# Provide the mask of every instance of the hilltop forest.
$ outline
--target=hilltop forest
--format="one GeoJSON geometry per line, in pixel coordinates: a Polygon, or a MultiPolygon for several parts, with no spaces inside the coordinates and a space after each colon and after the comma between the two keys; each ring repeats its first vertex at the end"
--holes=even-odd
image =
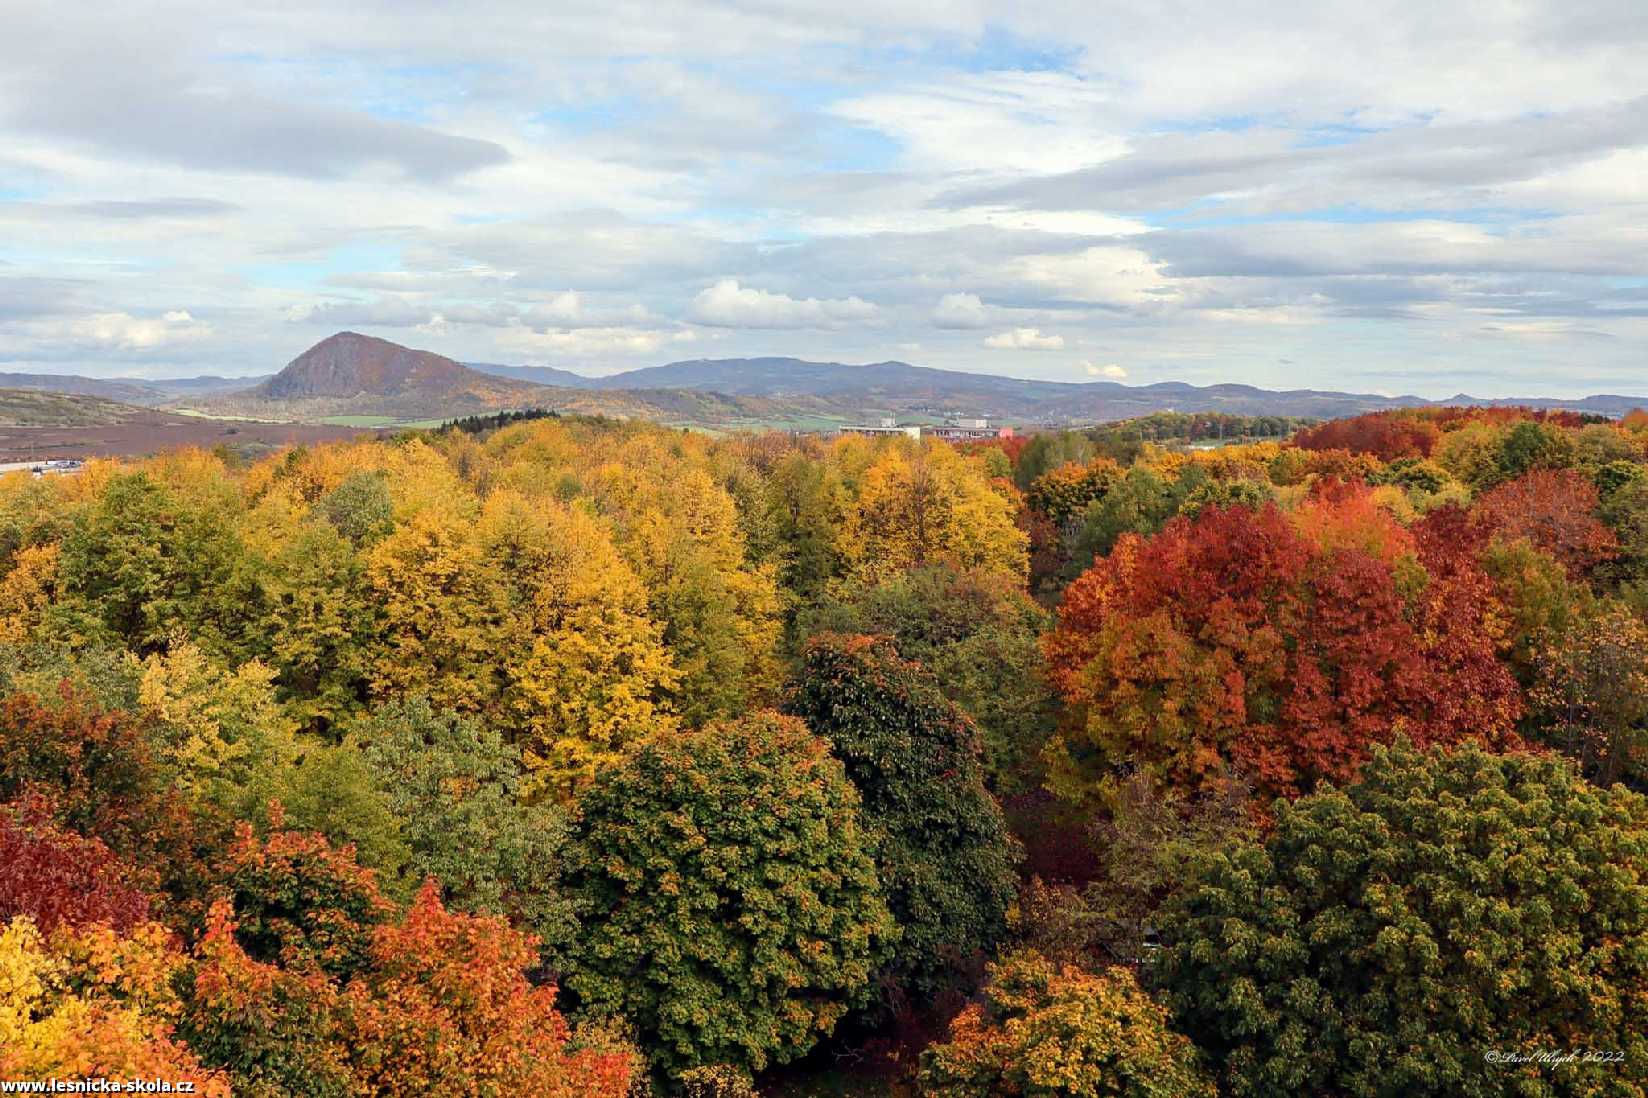
{"type": "Polygon", "coordinates": [[[0,478],[0,1079],[95,1076],[189,1079],[209,1095],[915,1096],[1648,1096],[1648,416],[1425,407],[1316,424],[1191,417],[965,444],[769,433],[724,435],[554,414],[286,450],[250,463],[202,449],[88,464],[77,476],[0,478]]]}

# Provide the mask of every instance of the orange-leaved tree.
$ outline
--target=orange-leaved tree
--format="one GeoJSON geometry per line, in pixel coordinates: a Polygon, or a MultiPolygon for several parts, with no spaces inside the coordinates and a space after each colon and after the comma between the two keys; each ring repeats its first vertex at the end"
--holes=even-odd
{"type": "Polygon", "coordinates": [[[1463,555],[1436,561],[1401,529],[1369,511],[1359,489],[1331,488],[1294,518],[1275,507],[1207,507],[1193,519],[1177,518],[1151,539],[1130,535],[1069,588],[1047,646],[1054,681],[1080,717],[1055,748],[1055,780],[1064,792],[1079,795],[1106,787],[1105,767],[1124,764],[1191,791],[1219,785],[1241,771],[1261,796],[1298,795],[1324,779],[1342,780],[1354,774],[1372,746],[1404,733],[1423,744],[1476,736],[1507,740],[1520,708],[1514,680],[1495,656],[1500,637],[1488,580],[1463,555]]]}
{"type": "Polygon", "coordinates": [[[446,912],[437,881],[427,880],[407,913],[397,921],[370,873],[355,865],[349,847],[331,848],[321,836],[277,830],[261,841],[244,830],[232,852],[228,894],[213,905],[192,966],[184,975],[181,1034],[208,1065],[227,1071],[239,1092],[300,1093],[326,1096],[523,1093],[610,1098],[625,1096],[640,1062],[634,1050],[602,1030],[574,1035],[555,1006],[556,988],[531,984],[525,970],[537,962],[537,942],[501,918],[446,912]]]}

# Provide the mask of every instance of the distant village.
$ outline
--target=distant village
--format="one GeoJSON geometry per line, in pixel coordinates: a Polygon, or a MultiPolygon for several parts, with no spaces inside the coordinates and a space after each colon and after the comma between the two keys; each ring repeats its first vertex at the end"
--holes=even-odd
{"type": "Polygon", "coordinates": [[[974,441],[988,439],[1013,437],[1014,429],[1008,426],[993,426],[986,418],[956,419],[943,424],[902,424],[892,417],[883,417],[876,425],[844,425],[838,429],[838,433],[844,435],[880,436],[903,435],[914,438],[933,438],[951,441],[974,441]]]}

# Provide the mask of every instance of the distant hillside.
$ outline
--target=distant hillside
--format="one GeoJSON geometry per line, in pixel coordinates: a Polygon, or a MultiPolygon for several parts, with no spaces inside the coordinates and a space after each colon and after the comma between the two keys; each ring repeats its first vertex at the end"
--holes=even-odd
{"type": "Polygon", "coordinates": [[[93,396],[140,406],[157,406],[185,401],[194,396],[242,389],[267,379],[268,375],[234,378],[206,375],[189,378],[154,379],[120,378],[103,379],[74,375],[22,373],[0,373],[0,387],[93,396]]]}
{"type": "Polygon", "coordinates": [[[544,385],[575,388],[595,388],[595,380],[567,370],[543,366],[520,366],[489,363],[467,362],[465,366],[483,373],[544,385]]]}
{"type": "Polygon", "coordinates": [[[70,375],[19,373],[0,373],[0,386],[10,390],[25,390],[73,394],[137,404],[162,397],[160,393],[143,382],[131,379],[101,379],[70,375]]]}
{"type": "Polygon", "coordinates": [[[340,332],[307,349],[278,373],[250,389],[208,396],[199,406],[211,412],[282,419],[311,420],[342,416],[381,416],[406,419],[437,418],[526,405],[535,402],[539,386],[482,373],[443,356],[352,332],[340,332]]]}
{"type": "MultiPolygon", "coordinates": [[[[558,383],[596,391],[643,391],[662,387],[715,392],[743,398],[760,397],[794,415],[857,418],[878,414],[918,416],[985,415],[1026,424],[1058,424],[1115,420],[1169,410],[1330,418],[1395,407],[1453,404],[1516,405],[1580,410],[1615,416],[1648,403],[1648,398],[1607,395],[1573,400],[1538,398],[1482,400],[1462,394],[1442,402],[1412,396],[1390,396],[1304,389],[1275,391],[1235,383],[1199,387],[1175,381],[1135,387],[1112,381],[1060,382],[1021,379],[916,366],[898,361],[858,365],[780,357],[681,361],[592,379],[545,367],[514,368],[555,374],[558,383]]],[[[477,364],[477,369],[501,370],[506,368],[477,364]]]]}
{"type": "MultiPolygon", "coordinates": [[[[588,414],[650,419],[670,423],[729,426],[754,424],[774,410],[773,401],[729,397],[712,392],[681,388],[661,388],[638,392],[545,385],[479,370],[440,355],[351,332],[340,332],[311,347],[274,376],[249,389],[187,401],[191,406],[217,414],[304,422],[377,419],[410,422],[456,418],[498,410],[536,407],[588,414]]],[[[542,368],[546,375],[585,380],[568,372],[542,368]]],[[[535,375],[540,369],[527,367],[517,371],[535,375]]]]}
{"type": "Polygon", "coordinates": [[[527,384],[482,373],[433,352],[411,349],[388,341],[351,332],[340,332],[311,347],[271,378],[250,391],[256,398],[271,400],[299,400],[316,398],[391,397],[414,393],[489,401],[519,397],[532,387],[527,384]]]}
{"type": "Polygon", "coordinates": [[[154,415],[148,410],[94,396],[26,389],[2,388],[0,392],[0,426],[45,427],[70,427],[99,426],[137,421],[154,415]]]}
{"type": "Polygon", "coordinates": [[[267,380],[274,375],[261,375],[242,377],[226,377],[211,375],[204,375],[190,378],[158,379],[145,383],[160,392],[165,400],[182,400],[192,396],[240,390],[267,380]]]}

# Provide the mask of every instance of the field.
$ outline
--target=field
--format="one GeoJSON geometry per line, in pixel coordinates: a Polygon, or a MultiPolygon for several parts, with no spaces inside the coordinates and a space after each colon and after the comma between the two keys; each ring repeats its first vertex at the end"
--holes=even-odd
{"type": "Polygon", "coordinates": [[[54,459],[144,455],[179,446],[213,447],[222,446],[255,455],[295,443],[310,444],[347,439],[362,433],[360,426],[291,424],[212,420],[155,413],[123,422],[89,426],[55,427],[0,426],[0,463],[54,459]]]}
{"type": "Polygon", "coordinates": [[[447,420],[440,418],[403,419],[385,415],[339,415],[324,417],[317,422],[324,425],[357,428],[407,428],[418,429],[438,427],[447,420]]]}

